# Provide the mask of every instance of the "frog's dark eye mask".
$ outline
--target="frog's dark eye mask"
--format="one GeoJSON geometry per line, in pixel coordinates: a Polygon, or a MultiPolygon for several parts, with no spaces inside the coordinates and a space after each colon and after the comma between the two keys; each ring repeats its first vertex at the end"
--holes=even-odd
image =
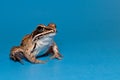
{"type": "Polygon", "coordinates": [[[38,24],[38,27],[36,29],[37,32],[40,33],[44,31],[45,29],[45,25],[40,24],[39,26],[38,24]]]}
{"type": "Polygon", "coordinates": [[[42,27],[38,27],[37,30],[39,33],[44,31],[44,28],[42,27]]]}
{"type": "Polygon", "coordinates": [[[38,25],[38,26],[34,32],[32,34],[33,41],[36,37],[38,37],[49,34],[50,33],[55,33],[56,32],[56,28],[55,30],[54,28],[50,26],[46,26],[42,24],[38,25]]]}
{"type": "Polygon", "coordinates": [[[39,25],[38,26],[34,32],[33,31],[32,37],[34,37],[34,36],[43,32],[44,32],[45,29],[44,28],[45,26],[41,24],[39,25]]]}

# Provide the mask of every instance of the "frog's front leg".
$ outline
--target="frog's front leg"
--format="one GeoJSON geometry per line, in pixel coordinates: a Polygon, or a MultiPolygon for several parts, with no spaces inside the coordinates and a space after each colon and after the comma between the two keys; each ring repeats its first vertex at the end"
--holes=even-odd
{"type": "Polygon", "coordinates": [[[42,55],[36,57],[38,58],[47,56],[52,55],[51,58],[52,59],[56,58],[57,59],[61,60],[63,56],[61,55],[55,42],[53,42],[52,47],[51,45],[47,52],[42,55]]]}
{"type": "Polygon", "coordinates": [[[51,59],[55,59],[54,58],[61,60],[63,56],[61,55],[55,42],[54,42],[52,46],[51,45],[51,50],[50,50],[53,54],[51,57],[51,59]]]}
{"type": "Polygon", "coordinates": [[[36,64],[40,63],[43,64],[47,62],[45,61],[44,61],[36,59],[37,58],[33,55],[31,54],[28,54],[24,53],[25,58],[30,62],[36,64]]]}

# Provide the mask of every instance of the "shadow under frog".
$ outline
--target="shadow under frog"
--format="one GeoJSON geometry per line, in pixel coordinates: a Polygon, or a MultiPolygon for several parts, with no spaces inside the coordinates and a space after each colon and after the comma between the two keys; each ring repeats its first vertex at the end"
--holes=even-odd
{"type": "Polygon", "coordinates": [[[60,54],[57,46],[53,39],[56,34],[57,30],[56,32],[56,25],[52,23],[50,24],[47,25],[49,26],[46,26],[42,24],[38,25],[36,29],[30,34],[26,35],[22,40],[20,46],[14,46],[11,50],[10,55],[10,59],[14,60],[12,61],[17,61],[21,63],[23,63],[22,60],[23,59],[25,59],[32,63],[45,63],[46,61],[36,59],[44,56],[46,56],[51,55],[51,59],[54,59],[55,58],[59,60],[62,59],[62,55],[60,54]],[[44,51],[44,54],[40,55],[37,54],[39,54],[44,51]]]}

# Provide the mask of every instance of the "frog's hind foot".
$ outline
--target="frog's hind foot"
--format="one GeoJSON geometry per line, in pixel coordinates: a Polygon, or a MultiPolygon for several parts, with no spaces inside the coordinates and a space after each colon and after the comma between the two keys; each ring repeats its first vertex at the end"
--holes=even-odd
{"type": "Polygon", "coordinates": [[[47,62],[48,61],[38,60],[35,56],[31,55],[33,56],[26,54],[24,54],[25,58],[30,62],[34,64],[40,64],[38,63],[43,64],[47,62]]]}
{"type": "Polygon", "coordinates": [[[36,64],[40,64],[38,63],[43,64],[44,64],[48,61],[47,60],[45,61],[36,59],[34,62],[31,63],[36,64]]]}
{"type": "Polygon", "coordinates": [[[12,48],[11,51],[10,55],[9,55],[11,60],[15,61],[16,62],[21,62],[19,63],[23,64],[22,59],[24,56],[23,57],[23,52],[21,48],[18,46],[16,46],[12,48]]]}

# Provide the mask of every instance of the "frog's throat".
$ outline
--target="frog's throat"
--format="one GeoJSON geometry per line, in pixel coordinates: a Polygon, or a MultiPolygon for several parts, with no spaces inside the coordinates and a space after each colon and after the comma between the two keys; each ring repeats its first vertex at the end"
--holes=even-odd
{"type": "Polygon", "coordinates": [[[39,37],[50,33],[54,33],[56,31],[53,30],[49,30],[51,31],[48,31],[38,34],[35,36],[34,37],[32,40],[33,41],[35,41],[37,37],[39,37]]]}

